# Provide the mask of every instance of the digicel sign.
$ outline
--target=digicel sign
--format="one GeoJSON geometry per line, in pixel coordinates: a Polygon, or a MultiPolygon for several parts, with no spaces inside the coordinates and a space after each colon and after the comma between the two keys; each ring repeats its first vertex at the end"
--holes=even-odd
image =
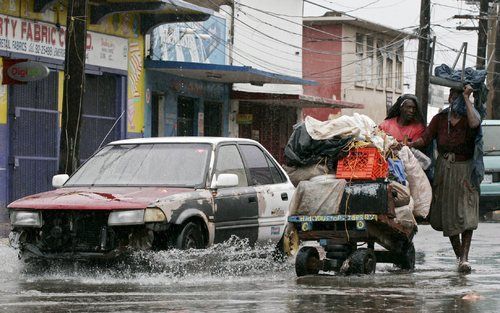
{"type": "MultiPolygon", "coordinates": [[[[63,60],[65,53],[65,27],[58,27],[52,24],[21,19],[4,15],[0,15],[0,50],[63,60]]],[[[92,32],[87,32],[86,55],[88,64],[105,67],[127,70],[128,44],[128,39],[92,32]]]]}
{"type": "Polygon", "coordinates": [[[48,76],[50,71],[47,66],[43,65],[42,63],[30,61],[17,63],[9,67],[7,71],[8,76],[17,81],[24,82],[39,80],[44,78],[48,76]]]}

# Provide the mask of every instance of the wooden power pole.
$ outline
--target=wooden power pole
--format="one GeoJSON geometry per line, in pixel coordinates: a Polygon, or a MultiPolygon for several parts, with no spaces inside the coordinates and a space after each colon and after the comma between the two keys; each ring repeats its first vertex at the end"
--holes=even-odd
{"type": "Polygon", "coordinates": [[[492,119],[500,119],[500,30],[500,20],[497,18],[496,25],[496,36],[494,58],[495,62],[493,68],[494,70],[492,84],[493,90],[489,91],[493,93],[492,104],[492,119]]]}
{"type": "Polygon", "coordinates": [[[430,59],[430,51],[429,47],[430,43],[430,0],[421,0],[420,15],[420,26],[419,37],[418,54],[416,80],[416,88],[415,93],[421,104],[421,110],[425,120],[427,120],[427,114],[429,91],[430,70],[429,68],[431,60],[430,59]]]}
{"type": "Polygon", "coordinates": [[[79,147],[83,98],[85,82],[86,42],[87,32],[87,18],[88,0],[68,0],[66,29],[65,38],[65,55],[64,78],[61,133],[60,140],[59,173],[65,173],[71,175],[79,165],[79,147]]]}
{"type": "Polygon", "coordinates": [[[488,23],[489,5],[488,0],[480,0],[480,10],[478,28],[479,26],[478,35],[476,69],[485,69],[485,63],[487,47],[487,37],[488,23]]]}

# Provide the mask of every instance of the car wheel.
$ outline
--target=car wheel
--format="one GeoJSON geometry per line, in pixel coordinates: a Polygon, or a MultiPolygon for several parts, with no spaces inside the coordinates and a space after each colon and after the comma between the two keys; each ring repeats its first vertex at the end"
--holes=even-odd
{"type": "Polygon", "coordinates": [[[177,249],[185,250],[190,249],[198,249],[203,248],[203,236],[200,227],[196,224],[192,222],[188,222],[183,228],[177,237],[176,246],[177,249]]]}

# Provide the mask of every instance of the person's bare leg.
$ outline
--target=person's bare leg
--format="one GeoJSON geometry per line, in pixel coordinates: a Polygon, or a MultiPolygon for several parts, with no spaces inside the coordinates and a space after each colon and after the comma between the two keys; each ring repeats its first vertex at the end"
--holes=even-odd
{"type": "Polygon", "coordinates": [[[462,246],[459,235],[453,235],[455,236],[450,236],[449,238],[453,248],[456,258],[461,260],[462,254],[462,246]]]}
{"type": "Polygon", "coordinates": [[[462,233],[462,244],[461,249],[462,251],[461,260],[465,262],[468,262],[468,258],[471,242],[473,231],[471,230],[467,230],[462,233]]]}
{"type": "Polygon", "coordinates": [[[469,273],[471,272],[471,268],[468,262],[468,256],[470,248],[473,230],[467,230],[462,233],[462,244],[461,249],[462,253],[460,259],[459,271],[463,273],[469,273]]]}

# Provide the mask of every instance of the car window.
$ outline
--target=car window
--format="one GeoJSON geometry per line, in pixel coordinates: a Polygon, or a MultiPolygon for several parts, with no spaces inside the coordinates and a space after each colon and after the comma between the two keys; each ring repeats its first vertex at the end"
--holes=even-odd
{"type": "Polygon", "coordinates": [[[483,127],[483,131],[484,149],[485,155],[500,155],[500,125],[484,125],[483,127]]]}
{"type": "Polygon", "coordinates": [[[270,168],[274,183],[282,183],[286,182],[286,179],[281,170],[278,169],[268,156],[266,156],[269,168],[270,168]]]}
{"type": "Polygon", "coordinates": [[[274,183],[273,176],[266,157],[261,149],[256,146],[252,145],[239,145],[250,173],[250,180],[252,183],[252,185],[259,185],[272,184],[274,183]]]}
{"type": "Polygon", "coordinates": [[[244,165],[239,152],[236,145],[223,145],[218,150],[217,160],[215,170],[216,175],[228,173],[229,174],[236,174],[238,177],[239,187],[243,187],[248,186],[248,182],[245,170],[244,165]]]}
{"type": "Polygon", "coordinates": [[[113,145],[104,148],[87,161],[68,181],[64,186],[159,186],[195,187],[203,184],[211,149],[209,144],[161,143],[157,144],[135,144],[113,145]]]}

